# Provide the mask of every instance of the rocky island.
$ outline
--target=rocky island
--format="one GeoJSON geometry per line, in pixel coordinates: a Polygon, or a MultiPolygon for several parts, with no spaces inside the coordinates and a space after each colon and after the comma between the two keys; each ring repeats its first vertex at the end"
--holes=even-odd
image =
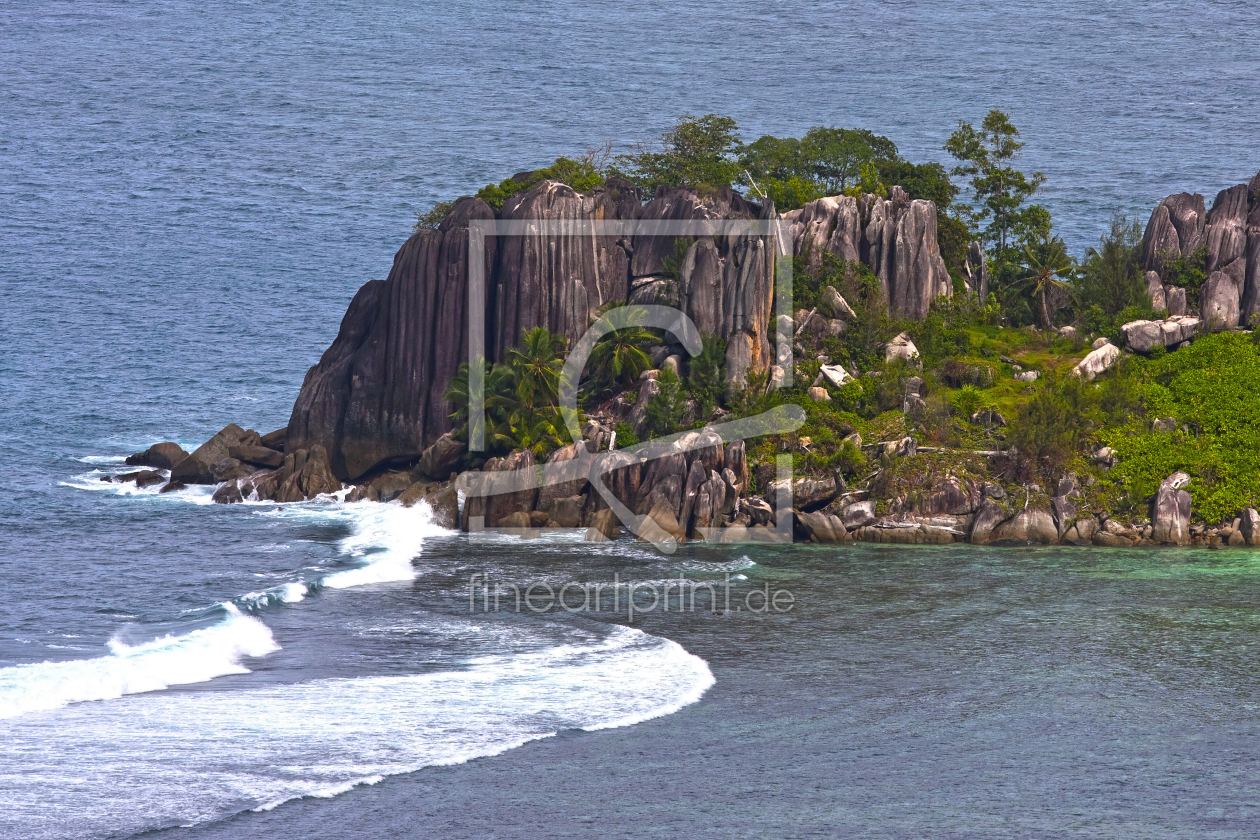
{"type": "Polygon", "coordinates": [[[1144,228],[1120,216],[1081,261],[1070,259],[1046,209],[1030,202],[1043,178],[1014,170],[1018,131],[996,110],[978,128],[964,122],[946,145],[958,166],[908,163],[888,140],[865,131],[819,128],[800,138],[767,137],[742,145],[730,120],[712,115],[683,119],[651,150],[610,159],[595,153],[516,176],[423,214],[384,280],[365,283],[349,304],[336,338],[304,378],[287,427],[263,435],[231,424],[191,453],[164,442],[126,460],[141,469],[108,479],[162,485],[216,484],[215,502],[295,502],[338,493],[348,502],[426,503],[439,524],[454,528],[585,528],[588,540],[615,538],[624,523],[594,479],[631,514],[674,539],[856,541],[917,544],[1260,545],[1260,347],[1260,175],[1218,193],[1209,210],[1202,194],[1179,193],[1158,203],[1144,228]],[[576,416],[560,403],[561,367],[570,348],[612,309],[672,306],[688,317],[704,342],[696,354],[670,331],[638,327],[613,330],[596,345],[579,383],[576,416]],[[775,222],[784,234],[655,235],[656,222],[775,222]],[[801,407],[792,430],[748,438],[723,433],[734,421],[790,405],[801,407]],[[468,350],[471,329],[484,338],[484,390],[475,400],[468,350]],[[500,473],[536,477],[502,492],[479,492],[474,476],[500,473]],[[522,222],[521,234],[473,237],[469,227],[496,221],[522,222]],[[470,406],[485,403],[485,447],[470,449],[470,406]],[[574,235],[538,234],[531,223],[573,224],[574,235]],[[484,298],[470,303],[472,265],[484,272],[484,298]],[[965,204],[951,174],[972,190],[965,204]]]}

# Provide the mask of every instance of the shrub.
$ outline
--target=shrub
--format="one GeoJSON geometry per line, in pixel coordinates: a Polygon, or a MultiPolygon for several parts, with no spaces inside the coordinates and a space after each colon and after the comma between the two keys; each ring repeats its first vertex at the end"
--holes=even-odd
{"type": "Polygon", "coordinates": [[[529,190],[546,180],[558,180],[580,192],[591,190],[604,185],[604,175],[598,168],[591,157],[587,156],[577,160],[561,156],[549,167],[519,174],[497,184],[490,184],[480,190],[476,195],[499,211],[508,198],[518,193],[529,190]]]}
{"type": "Polygon", "coordinates": [[[417,213],[417,220],[414,226],[414,231],[420,231],[426,229],[436,229],[450,211],[453,206],[454,202],[448,201],[436,202],[429,211],[422,213],[417,213]]]}

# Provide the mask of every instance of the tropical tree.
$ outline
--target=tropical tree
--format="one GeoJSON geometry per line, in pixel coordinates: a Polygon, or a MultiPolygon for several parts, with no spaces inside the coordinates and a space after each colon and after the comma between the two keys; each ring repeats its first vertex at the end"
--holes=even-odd
{"type": "Polygon", "coordinates": [[[611,387],[621,384],[630,384],[637,380],[640,374],[651,367],[651,360],[646,351],[648,347],[660,343],[660,339],[646,328],[630,327],[611,332],[597,344],[593,350],[587,364],[605,384],[611,387]]]}
{"type": "Polygon", "coordinates": [[[819,126],[810,129],[800,141],[803,155],[808,161],[813,175],[830,194],[842,193],[862,180],[864,168],[872,167],[877,160],[894,160],[898,158],[898,147],[888,138],[864,129],[847,129],[819,126]]]}
{"type": "Polygon", "coordinates": [[[1070,288],[1070,277],[1076,266],[1068,254],[1063,239],[1042,234],[1025,243],[1023,249],[1023,259],[1021,265],[1021,278],[1027,289],[1030,297],[1037,301],[1042,328],[1049,329],[1053,326],[1048,303],[1048,294],[1055,288],[1070,288]]]}
{"type": "Polygon", "coordinates": [[[1112,216],[1109,234],[1100,238],[1099,247],[1088,249],[1074,288],[1078,310],[1085,310],[1097,305],[1107,316],[1114,316],[1130,306],[1139,306],[1145,303],[1146,288],[1141,279],[1140,262],[1140,249],[1142,238],[1142,229],[1139,220],[1130,221],[1123,213],[1116,211],[1112,216]]]}
{"type": "Polygon", "coordinates": [[[972,188],[974,204],[972,208],[959,208],[965,218],[974,223],[991,220],[983,232],[983,238],[997,249],[998,260],[1008,260],[1008,247],[1024,236],[1048,226],[1048,212],[1038,205],[1021,207],[1045,182],[1044,173],[1036,172],[1029,176],[1014,168],[1013,162],[1025,144],[1018,140],[1019,132],[1005,112],[995,109],[987,113],[979,129],[962,120],[942,148],[960,162],[951,171],[953,175],[967,177],[972,188]]]}
{"type": "Polygon", "coordinates": [[[708,114],[700,117],[682,116],[672,128],[662,134],[656,144],[646,145],[633,154],[618,156],[616,163],[628,176],[650,192],[660,185],[691,187],[730,187],[742,170],[736,158],[740,145],[736,122],[728,117],[708,114]]]}

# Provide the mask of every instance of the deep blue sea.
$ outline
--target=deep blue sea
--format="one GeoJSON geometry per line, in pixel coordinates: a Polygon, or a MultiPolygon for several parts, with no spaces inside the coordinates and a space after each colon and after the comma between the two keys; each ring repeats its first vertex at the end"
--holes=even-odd
{"type": "Polygon", "coordinates": [[[622,147],[658,134],[681,114],[731,114],[747,139],[830,123],[887,133],[911,160],[944,160],[941,144],[958,122],[1007,108],[1028,142],[1021,163],[1048,176],[1043,198],[1074,254],[1096,241],[1116,208],[1144,220],[1160,197],[1187,189],[1207,197],[1260,171],[1260,7],[1253,3],[915,2],[759,3],[39,2],[0,5],[0,744],[0,836],[8,838],[485,837],[1255,838],[1260,832],[1260,562],[1243,552],[1180,552],[689,548],[669,559],[628,541],[597,548],[570,540],[471,539],[432,527],[421,509],[331,503],[213,506],[204,490],[160,496],[98,481],[128,454],[163,439],[193,447],[230,421],[265,432],[285,424],[304,373],[332,339],[347,302],[363,281],[384,277],[418,210],[610,139],[622,147]],[[467,578],[476,573],[507,582],[733,580],[738,598],[765,584],[793,591],[796,608],[784,614],[656,612],[629,622],[603,614],[470,613],[467,578]]]}

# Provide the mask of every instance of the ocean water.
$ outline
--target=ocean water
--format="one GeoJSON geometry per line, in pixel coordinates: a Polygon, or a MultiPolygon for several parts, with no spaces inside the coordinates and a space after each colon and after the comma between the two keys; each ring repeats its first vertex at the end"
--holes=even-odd
{"type": "Polygon", "coordinates": [[[835,123],[889,134],[912,160],[934,159],[956,122],[1006,107],[1028,142],[1022,163],[1048,175],[1044,200],[1075,253],[1097,240],[1114,208],[1143,218],[1161,196],[1186,189],[1212,195],[1260,170],[1255,4],[906,2],[604,5],[572,3],[194,3],[156,2],[9,2],[0,16],[0,465],[0,837],[164,837],[469,837],[492,836],[1254,837],[1257,829],[1256,608],[1260,570],[1247,552],[689,549],[667,560],[634,543],[476,541],[432,527],[423,509],[337,504],[212,506],[204,489],[163,497],[99,482],[128,453],[170,438],[190,448],[230,421],[265,431],[284,425],[304,372],[331,340],[347,301],[365,280],[384,277],[418,210],[607,139],[626,145],[658,133],[682,113],[730,113],[750,138],[835,123]],[[508,582],[659,581],[680,575],[694,583],[732,575],[737,598],[767,583],[796,595],[792,613],[525,614],[469,612],[466,588],[474,573],[508,582]]]}

